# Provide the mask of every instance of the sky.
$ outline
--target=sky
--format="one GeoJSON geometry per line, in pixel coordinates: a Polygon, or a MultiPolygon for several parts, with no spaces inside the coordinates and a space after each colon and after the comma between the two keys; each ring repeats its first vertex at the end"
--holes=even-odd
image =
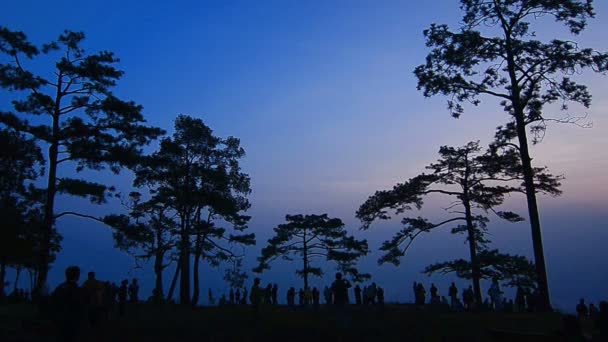
{"type": "MultiPolygon", "coordinates": [[[[426,276],[419,272],[428,264],[468,255],[463,237],[444,231],[429,234],[416,242],[399,267],[377,265],[379,244],[399,228],[398,220],[383,223],[361,233],[354,213],[369,195],[416,175],[437,158],[437,151],[441,145],[461,146],[474,139],[486,144],[491,140],[495,127],[506,122],[507,117],[491,99],[467,111],[460,120],[450,118],[444,97],[425,98],[417,89],[413,69],[422,62],[428,52],[421,32],[433,22],[457,25],[460,19],[457,0],[439,0],[427,2],[354,0],[312,1],[83,1],[39,1],[24,0],[5,3],[0,14],[0,25],[25,32],[32,41],[39,44],[54,39],[64,29],[85,31],[87,51],[110,50],[116,54],[125,73],[114,93],[143,105],[147,121],[171,132],[172,122],[178,113],[199,117],[219,135],[239,137],[247,153],[242,167],[252,178],[251,230],[257,234],[258,246],[248,251],[246,266],[253,266],[260,248],[287,213],[325,213],[343,219],[350,231],[369,240],[372,253],[361,262],[361,269],[372,273],[375,281],[386,289],[386,300],[412,301],[411,281],[435,282],[445,294],[451,276],[426,276]]],[[[578,79],[588,84],[594,97],[591,109],[583,111],[594,125],[588,130],[571,125],[551,125],[543,142],[531,149],[535,164],[567,177],[563,183],[564,194],[558,198],[540,197],[540,207],[552,300],[561,310],[571,310],[581,296],[593,301],[604,299],[608,276],[605,221],[607,204],[608,130],[608,78],[584,72],[578,79]]],[[[63,248],[50,275],[51,287],[62,281],[63,267],[74,264],[96,272],[99,279],[118,280],[127,277],[139,277],[144,295],[153,288],[151,264],[138,270],[130,257],[114,248],[109,228],[82,219],[64,218],[57,225],[64,237],[63,248]]],[[[532,256],[530,227],[527,223],[509,224],[493,221],[490,228],[493,245],[506,252],[532,256]]],[[[608,3],[596,0],[597,17],[576,41],[601,51],[607,51],[608,3]]],[[[278,263],[262,277],[264,282],[279,282],[281,288],[301,285],[288,265],[278,263]]],[[[218,293],[227,289],[222,279],[222,270],[203,265],[201,272],[202,287],[218,293]]],[[[100,208],[64,197],[57,203],[60,208],[75,208],[96,215],[121,210],[115,202],[100,208]]],[[[123,192],[129,192],[132,178],[126,172],[117,177],[106,173],[92,175],[117,186],[123,192]]],[[[546,21],[536,26],[540,38],[569,38],[562,29],[546,21]]],[[[506,205],[525,215],[525,198],[512,196],[506,205]]],[[[441,201],[430,201],[429,218],[441,218],[441,201]]],[[[313,280],[313,285],[322,286],[330,279],[313,280]]],[[[324,267],[328,275],[334,272],[330,266],[324,267]]]]}

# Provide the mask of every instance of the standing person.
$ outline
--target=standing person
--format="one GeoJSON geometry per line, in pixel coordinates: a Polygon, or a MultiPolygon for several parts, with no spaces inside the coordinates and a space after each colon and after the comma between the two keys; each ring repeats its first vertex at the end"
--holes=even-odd
{"type": "Polygon", "coordinates": [[[84,296],[84,300],[87,307],[87,312],[89,323],[91,327],[96,327],[102,310],[103,300],[103,284],[95,279],[95,272],[88,272],[87,279],[83,284],[82,288],[84,296]]]}
{"type": "Polygon", "coordinates": [[[584,299],[580,299],[579,303],[576,307],[576,311],[578,315],[579,319],[583,319],[587,317],[588,315],[588,308],[586,304],[585,303],[584,299]]]}
{"type": "Polygon", "coordinates": [[[377,290],[377,299],[378,303],[380,306],[384,306],[384,289],[382,287],[378,287],[377,290]]]}
{"type": "Polygon", "coordinates": [[[266,287],[263,292],[263,303],[267,305],[271,304],[272,292],[272,284],[269,283],[266,287]]]}
{"type": "Polygon", "coordinates": [[[354,289],[355,301],[356,305],[361,305],[361,289],[359,285],[356,285],[354,289]]]}
{"type": "Polygon", "coordinates": [[[128,280],[126,279],[121,281],[121,285],[118,292],[119,306],[119,316],[123,316],[125,312],[125,306],[127,301],[128,287],[128,280]]]}
{"type": "Polygon", "coordinates": [[[241,303],[242,305],[246,305],[247,304],[248,292],[247,288],[245,288],[244,287],[243,292],[241,299],[241,303]]]}
{"type": "Polygon", "coordinates": [[[526,309],[525,296],[525,292],[523,288],[518,284],[516,292],[515,303],[515,305],[517,312],[524,312],[526,309]]]}
{"type": "Polygon", "coordinates": [[[298,292],[298,297],[299,303],[298,301],[299,306],[304,306],[305,297],[305,293],[303,289],[301,287],[300,290],[298,292]]]}
{"type": "Polygon", "coordinates": [[[417,286],[417,292],[416,290],[417,296],[417,301],[416,299],[417,305],[424,305],[425,301],[425,297],[426,291],[422,283],[418,283],[417,286]]]}
{"type": "Polygon", "coordinates": [[[339,307],[345,306],[348,302],[348,290],[351,286],[350,282],[342,279],[342,275],[339,271],[335,276],[335,280],[331,286],[334,302],[334,304],[339,307]]]}
{"type": "Polygon", "coordinates": [[[278,284],[275,283],[272,288],[272,304],[276,306],[277,304],[278,306],[278,284]]]}
{"type": "Polygon", "coordinates": [[[458,297],[458,290],[453,281],[449,289],[450,305],[453,309],[456,305],[456,304],[458,297]]]}
{"type": "Polygon", "coordinates": [[[431,285],[430,292],[431,299],[430,300],[431,304],[438,304],[439,302],[438,290],[436,286],[435,286],[433,282],[431,285]]]}
{"type": "Polygon", "coordinates": [[[306,306],[310,305],[312,302],[312,292],[310,288],[306,288],[304,292],[305,298],[304,302],[306,306]]]}
{"type": "Polygon", "coordinates": [[[376,301],[377,289],[377,287],[375,283],[373,283],[368,287],[367,292],[367,299],[370,305],[375,305],[376,301]]]}
{"type": "Polygon", "coordinates": [[[250,293],[250,299],[249,297],[252,306],[256,309],[258,308],[263,298],[262,297],[262,290],[260,287],[260,280],[259,278],[255,278],[250,293]]]}
{"type": "Polygon", "coordinates": [[[229,303],[230,305],[234,305],[235,303],[235,293],[233,289],[231,288],[229,292],[229,303]]]}
{"type": "Polygon", "coordinates": [[[320,299],[320,295],[319,291],[315,286],[312,290],[312,296],[313,306],[315,310],[318,310],[320,299]]]}
{"type": "Polygon", "coordinates": [[[65,269],[65,276],[66,280],[55,289],[52,295],[52,302],[55,312],[54,319],[59,331],[60,340],[67,341],[76,341],[80,332],[82,315],[84,310],[82,289],[78,287],[78,282],[80,275],[80,269],[76,266],[71,266],[65,269]]]}
{"type": "Polygon", "coordinates": [[[488,294],[490,297],[492,303],[491,304],[493,308],[497,311],[501,310],[502,306],[502,296],[503,292],[502,292],[498,283],[498,279],[494,278],[492,282],[492,284],[489,290],[488,289],[488,294]]]}
{"type": "Polygon", "coordinates": [[[235,304],[239,305],[240,303],[241,305],[241,294],[240,289],[237,288],[235,295],[235,304]]]}
{"type": "Polygon", "coordinates": [[[128,288],[129,300],[132,303],[137,303],[138,301],[138,296],[139,286],[137,280],[138,279],[133,278],[131,283],[128,288]]]}
{"type": "Polygon", "coordinates": [[[294,287],[290,287],[287,292],[287,300],[288,306],[293,307],[295,304],[295,292],[296,292],[294,287]]]}
{"type": "Polygon", "coordinates": [[[332,295],[331,289],[327,286],[325,286],[323,291],[324,295],[325,303],[326,305],[330,305],[333,304],[332,295]]]}

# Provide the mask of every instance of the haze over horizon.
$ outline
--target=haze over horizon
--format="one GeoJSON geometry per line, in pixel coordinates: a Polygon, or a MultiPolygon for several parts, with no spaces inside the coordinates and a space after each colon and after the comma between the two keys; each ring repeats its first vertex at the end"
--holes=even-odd
{"type": "MultiPolygon", "coordinates": [[[[507,122],[507,116],[495,102],[485,99],[480,107],[468,107],[460,120],[450,118],[444,97],[425,98],[417,89],[413,69],[423,62],[428,51],[421,32],[432,23],[458,24],[460,17],[457,1],[444,0],[414,4],[407,1],[256,1],[187,1],[176,4],[149,2],[144,5],[120,0],[100,3],[57,1],[52,3],[27,0],[5,4],[0,23],[10,29],[23,31],[37,44],[52,40],[65,29],[85,31],[87,51],[107,50],[115,52],[125,73],[115,92],[120,96],[142,104],[147,122],[172,132],[173,119],[181,113],[199,117],[220,136],[237,136],[247,152],[242,167],[252,178],[250,225],[259,244],[248,251],[245,267],[251,268],[275,225],[283,222],[285,214],[324,213],[343,219],[352,232],[369,240],[372,253],[361,262],[362,271],[372,272],[375,281],[386,289],[387,301],[412,300],[411,281],[435,282],[444,296],[452,276],[427,277],[419,272],[428,264],[468,255],[463,237],[445,231],[426,235],[416,242],[400,266],[376,266],[379,245],[399,227],[399,220],[374,225],[369,231],[357,231],[360,224],[354,217],[355,210],[376,190],[387,189],[423,171],[424,166],[436,160],[441,145],[461,146],[474,139],[489,144],[496,126],[507,122]]],[[[596,302],[604,298],[608,276],[605,221],[608,202],[608,92],[608,78],[586,72],[577,77],[589,86],[593,97],[592,107],[584,112],[593,123],[591,130],[570,125],[550,124],[544,141],[531,149],[535,166],[548,166],[553,173],[565,175],[562,197],[540,196],[540,210],[552,298],[557,308],[571,310],[580,297],[596,302]]],[[[84,273],[94,269],[100,279],[117,280],[128,277],[139,277],[145,298],[153,287],[152,265],[136,270],[131,257],[114,248],[110,230],[98,223],[67,217],[57,223],[64,238],[63,248],[51,270],[50,280],[52,288],[62,280],[65,265],[80,265],[84,273]]],[[[510,224],[492,220],[489,227],[494,246],[506,252],[532,256],[529,222],[510,224]]],[[[597,17],[589,22],[589,28],[574,40],[583,46],[607,52],[608,2],[595,1],[597,17]]],[[[261,276],[263,282],[279,282],[282,300],[287,286],[302,286],[287,263],[276,262],[271,270],[261,276]]],[[[74,198],[61,198],[59,207],[77,207],[95,215],[122,210],[116,202],[100,208],[74,198]]],[[[202,291],[211,288],[217,293],[224,290],[223,269],[201,268],[202,291]]],[[[127,194],[132,178],[126,171],[117,177],[108,173],[86,172],[86,176],[101,177],[127,194]]],[[[569,37],[544,20],[537,30],[540,37],[569,37]]],[[[525,197],[512,195],[506,206],[526,216],[525,197]]],[[[443,201],[428,201],[430,217],[440,217],[443,201]]],[[[334,270],[327,266],[325,283],[314,279],[312,285],[324,286],[334,270]]],[[[169,282],[172,269],[168,270],[164,281],[169,282]]],[[[459,290],[468,283],[459,279],[459,290]]]]}

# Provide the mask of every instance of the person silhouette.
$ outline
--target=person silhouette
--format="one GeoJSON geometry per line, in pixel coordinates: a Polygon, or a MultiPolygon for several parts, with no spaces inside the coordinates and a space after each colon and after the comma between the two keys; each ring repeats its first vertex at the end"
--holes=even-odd
{"type": "Polygon", "coordinates": [[[128,287],[129,301],[132,303],[136,303],[138,302],[138,298],[139,286],[137,280],[138,279],[133,278],[131,283],[128,287]]]}
{"type": "Polygon", "coordinates": [[[588,308],[586,304],[585,303],[584,299],[580,298],[579,303],[576,307],[576,311],[580,320],[587,317],[588,315],[588,308]]]}
{"type": "Polygon", "coordinates": [[[491,300],[491,305],[494,310],[498,311],[502,309],[502,295],[503,293],[500,288],[497,277],[492,280],[492,284],[488,291],[488,294],[491,300]]]}
{"type": "Polygon", "coordinates": [[[331,289],[327,286],[325,286],[323,292],[324,294],[325,304],[329,305],[332,304],[332,294],[331,289]]]}
{"type": "Polygon", "coordinates": [[[590,303],[589,306],[589,318],[594,321],[596,320],[599,312],[597,307],[592,303],[590,303]]]}
{"type": "Polygon", "coordinates": [[[278,305],[278,284],[275,283],[272,288],[272,304],[274,305],[278,305]]]}
{"type": "Polygon", "coordinates": [[[377,285],[374,283],[373,283],[368,287],[367,292],[367,299],[369,303],[369,304],[374,305],[376,304],[377,289],[377,285]]]}
{"type": "Polygon", "coordinates": [[[263,298],[262,290],[260,287],[260,280],[259,278],[255,278],[250,293],[250,301],[253,307],[256,309],[259,307],[263,298]]]}
{"type": "Polygon", "coordinates": [[[382,287],[378,287],[377,290],[377,300],[379,305],[382,306],[384,305],[384,289],[382,287]]]}
{"type": "Polygon", "coordinates": [[[233,289],[231,288],[230,287],[229,296],[229,303],[230,305],[234,305],[235,303],[235,293],[233,289]]]}
{"type": "Polygon", "coordinates": [[[355,301],[356,305],[361,305],[361,289],[359,285],[356,285],[354,289],[355,301]]]}
{"type": "Polygon", "coordinates": [[[240,289],[237,289],[235,293],[235,304],[239,305],[240,303],[241,305],[241,294],[240,289]]]}
{"type": "Polygon", "coordinates": [[[118,294],[119,302],[119,316],[123,316],[125,312],[125,306],[127,301],[128,287],[128,280],[124,279],[121,283],[118,294]]]}
{"type": "Polygon", "coordinates": [[[335,276],[335,280],[331,287],[334,301],[334,305],[340,307],[344,307],[348,302],[348,290],[351,286],[350,282],[347,281],[342,278],[342,275],[339,271],[335,276]]]}
{"type": "Polygon", "coordinates": [[[304,289],[300,288],[298,292],[298,303],[300,306],[304,306],[305,302],[305,294],[304,289]]]}
{"type": "Polygon", "coordinates": [[[417,285],[416,292],[416,304],[419,305],[424,305],[425,301],[426,290],[425,289],[422,283],[418,283],[417,285]]]}
{"type": "Polygon", "coordinates": [[[290,287],[287,292],[287,300],[288,306],[293,307],[295,304],[295,292],[296,292],[294,287],[290,287]]]}
{"type": "Polygon", "coordinates": [[[524,289],[518,283],[517,287],[515,299],[515,307],[518,313],[519,312],[523,312],[526,310],[525,293],[524,289]]]}
{"type": "Polygon", "coordinates": [[[243,293],[241,297],[241,303],[242,305],[246,305],[247,304],[248,292],[247,288],[244,288],[243,291],[243,293]]]}
{"type": "Polygon", "coordinates": [[[319,290],[315,287],[313,287],[312,292],[312,298],[314,309],[317,310],[319,306],[320,299],[320,295],[319,290]]]}
{"type": "Polygon", "coordinates": [[[454,308],[456,304],[456,302],[458,298],[458,290],[454,282],[452,282],[450,287],[449,290],[449,294],[448,292],[451,301],[450,304],[452,308],[454,308]]]}
{"type": "Polygon", "coordinates": [[[59,331],[60,340],[67,341],[76,341],[80,331],[82,318],[84,309],[82,289],[78,285],[78,281],[80,277],[80,268],[77,266],[68,266],[65,271],[65,282],[61,283],[53,292],[51,296],[52,304],[55,312],[54,319],[59,331]]]}
{"type": "Polygon", "coordinates": [[[430,293],[430,297],[431,295],[430,302],[432,304],[438,304],[439,302],[438,290],[434,283],[431,284],[430,293]]]}
{"type": "Polygon", "coordinates": [[[84,296],[84,300],[87,307],[87,314],[89,321],[90,327],[96,327],[99,319],[103,303],[103,284],[97,280],[96,280],[94,272],[88,272],[87,276],[87,280],[83,283],[82,287],[84,296]]]}

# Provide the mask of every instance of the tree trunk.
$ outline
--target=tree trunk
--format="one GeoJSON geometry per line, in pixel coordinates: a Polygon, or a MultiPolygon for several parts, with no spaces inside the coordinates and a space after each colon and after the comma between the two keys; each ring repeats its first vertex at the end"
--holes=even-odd
{"type": "Polygon", "coordinates": [[[511,86],[511,100],[513,107],[513,115],[515,119],[517,133],[519,145],[519,150],[522,164],[529,216],[531,228],[537,280],[538,286],[539,296],[536,300],[540,310],[545,311],[551,310],[550,299],[542,239],[542,235],[534,181],[534,175],[529,152],[526,129],[526,122],[524,108],[521,97],[521,92],[516,71],[516,67],[510,32],[506,33],[506,41],[507,65],[511,86]]]}
{"type": "Polygon", "coordinates": [[[60,108],[62,85],[62,74],[60,72],[57,78],[57,92],[55,100],[54,114],[52,116],[52,141],[49,147],[48,161],[49,161],[46,198],[44,208],[44,215],[43,220],[40,264],[38,265],[39,271],[36,285],[34,291],[37,298],[46,284],[51,258],[51,242],[53,234],[54,224],[54,203],[56,192],[57,172],[60,128],[59,123],[60,108]]]}
{"type": "Polygon", "coordinates": [[[475,238],[475,228],[473,222],[471,211],[470,203],[467,201],[464,202],[467,226],[467,230],[469,243],[470,256],[471,262],[472,280],[476,306],[477,308],[481,305],[482,301],[482,296],[480,284],[480,277],[481,275],[479,262],[477,254],[477,248],[475,238]]]}
{"type": "Polygon", "coordinates": [[[193,275],[193,293],[191,302],[194,307],[197,303],[200,295],[199,272],[199,268],[201,252],[201,245],[200,234],[197,237],[194,256],[193,275]]]}
{"type": "Polygon", "coordinates": [[[163,289],[163,283],[162,279],[163,265],[164,253],[159,249],[156,254],[155,257],[154,269],[155,275],[155,290],[156,290],[155,294],[156,299],[162,300],[164,296],[163,289]]]}
{"type": "Polygon", "coordinates": [[[522,163],[530,223],[532,232],[532,237],[539,294],[539,298],[537,298],[538,308],[542,311],[550,311],[551,309],[547,275],[542,238],[542,234],[536,196],[536,191],[534,181],[534,174],[528,149],[526,131],[524,122],[523,113],[520,114],[521,119],[516,119],[521,159],[522,163]]]}
{"type": "Polygon", "coordinates": [[[173,297],[174,292],[177,282],[178,277],[180,272],[180,263],[178,259],[178,264],[177,264],[175,272],[173,277],[172,280],[169,291],[166,298],[168,299],[166,300],[171,300],[173,297]]]}
{"type": "Polygon", "coordinates": [[[181,233],[180,260],[181,275],[180,278],[180,304],[190,304],[190,262],[189,243],[190,245],[189,236],[187,232],[188,223],[183,221],[181,233]]]}

